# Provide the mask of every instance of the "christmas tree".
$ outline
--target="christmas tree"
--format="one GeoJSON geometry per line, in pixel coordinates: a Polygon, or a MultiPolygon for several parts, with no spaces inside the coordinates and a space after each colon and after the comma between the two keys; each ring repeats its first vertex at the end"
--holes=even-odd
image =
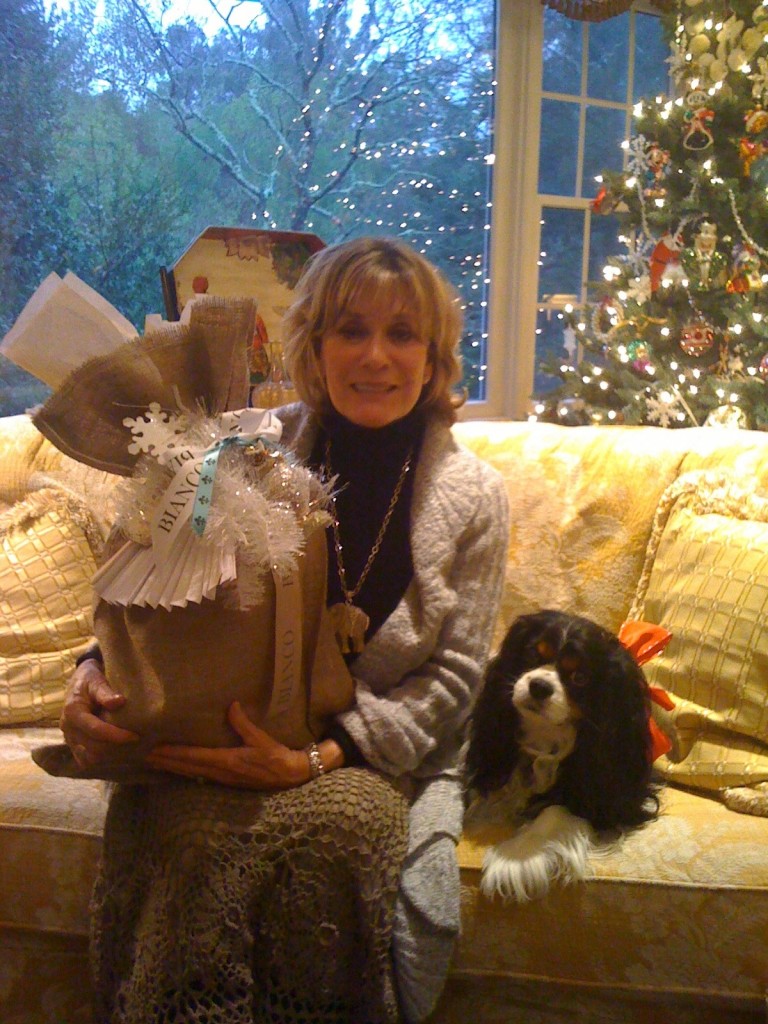
{"type": "Polygon", "coordinates": [[[542,367],[558,379],[556,388],[536,400],[537,418],[564,423],[639,423],[673,427],[716,425],[768,430],[768,0],[686,0],[664,16],[664,28],[669,37],[675,98],[653,97],[636,104],[624,172],[606,172],[591,210],[618,218],[620,253],[609,258],[602,282],[590,285],[590,305],[564,313],[564,357],[542,367]]]}

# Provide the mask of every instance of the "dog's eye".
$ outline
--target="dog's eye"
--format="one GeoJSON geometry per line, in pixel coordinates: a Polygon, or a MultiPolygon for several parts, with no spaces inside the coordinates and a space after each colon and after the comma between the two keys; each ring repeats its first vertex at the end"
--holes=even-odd
{"type": "Polygon", "coordinates": [[[582,688],[586,686],[588,682],[588,678],[586,674],[578,670],[573,671],[568,674],[568,681],[571,687],[576,688],[582,688]]]}
{"type": "Polygon", "coordinates": [[[537,652],[544,662],[549,663],[554,661],[556,652],[552,644],[545,640],[539,640],[536,645],[536,650],[537,652]]]}

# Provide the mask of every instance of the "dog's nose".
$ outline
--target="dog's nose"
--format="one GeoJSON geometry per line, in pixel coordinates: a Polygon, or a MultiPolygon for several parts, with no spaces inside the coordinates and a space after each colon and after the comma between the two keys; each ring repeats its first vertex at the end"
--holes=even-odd
{"type": "Polygon", "coordinates": [[[554,692],[554,686],[551,680],[543,677],[534,676],[529,682],[529,695],[538,701],[543,701],[551,697],[554,692]]]}

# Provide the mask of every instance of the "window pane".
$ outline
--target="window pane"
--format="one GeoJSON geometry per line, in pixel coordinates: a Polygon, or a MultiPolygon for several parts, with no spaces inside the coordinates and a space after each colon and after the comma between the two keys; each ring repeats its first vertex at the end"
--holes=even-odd
{"type": "Polygon", "coordinates": [[[583,32],[582,24],[552,10],[547,8],[544,13],[543,74],[543,90],[568,94],[581,95],[582,48],[583,32]]]}
{"type": "Polygon", "coordinates": [[[539,301],[545,301],[548,296],[559,294],[579,296],[581,291],[581,273],[583,242],[584,212],[580,210],[545,208],[542,217],[539,283],[539,301]]]}
{"type": "Polygon", "coordinates": [[[629,55],[629,39],[630,15],[627,13],[620,16],[610,18],[600,23],[590,24],[589,33],[588,97],[621,102],[626,102],[629,55]]]}
{"type": "MultiPolygon", "coordinates": [[[[588,273],[588,282],[593,283],[603,281],[603,269],[607,262],[609,256],[615,255],[622,248],[617,240],[619,232],[619,224],[615,215],[602,216],[593,214],[590,219],[590,231],[588,273]]],[[[591,294],[588,299],[594,300],[595,296],[591,294]]]]}
{"type": "Polygon", "coordinates": [[[538,311],[536,333],[536,361],[534,385],[535,393],[541,395],[554,388],[559,382],[558,378],[544,372],[541,367],[541,363],[553,360],[562,360],[567,354],[565,347],[564,328],[564,318],[557,311],[544,309],[538,311]]]}
{"type": "Polygon", "coordinates": [[[669,66],[666,62],[670,55],[669,49],[664,41],[660,18],[651,15],[637,13],[635,27],[636,32],[633,101],[652,95],[666,95],[669,91],[669,66]]]}
{"type": "Polygon", "coordinates": [[[539,163],[539,193],[573,196],[575,192],[577,173],[578,149],[579,105],[562,101],[543,99],[542,108],[539,163]]]}
{"type": "Polygon", "coordinates": [[[588,106],[586,111],[585,140],[583,164],[582,197],[592,198],[598,190],[594,178],[604,170],[621,170],[623,161],[623,152],[620,145],[626,136],[626,114],[624,110],[616,110],[593,106],[588,106]]]}

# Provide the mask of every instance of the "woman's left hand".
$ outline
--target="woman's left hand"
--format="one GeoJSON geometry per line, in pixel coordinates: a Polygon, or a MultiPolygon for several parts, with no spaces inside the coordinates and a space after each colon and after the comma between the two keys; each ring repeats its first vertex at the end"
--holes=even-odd
{"type": "Polygon", "coordinates": [[[238,703],[234,702],[228,710],[228,721],[243,741],[243,746],[228,748],[212,748],[167,744],[156,746],[145,760],[150,767],[194,778],[202,778],[231,786],[263,790],[279,790],[298,786],[310,780],[310,768],[307,754],[301,750],[293,750],[275,740],[251,721],[238,703]]]}

